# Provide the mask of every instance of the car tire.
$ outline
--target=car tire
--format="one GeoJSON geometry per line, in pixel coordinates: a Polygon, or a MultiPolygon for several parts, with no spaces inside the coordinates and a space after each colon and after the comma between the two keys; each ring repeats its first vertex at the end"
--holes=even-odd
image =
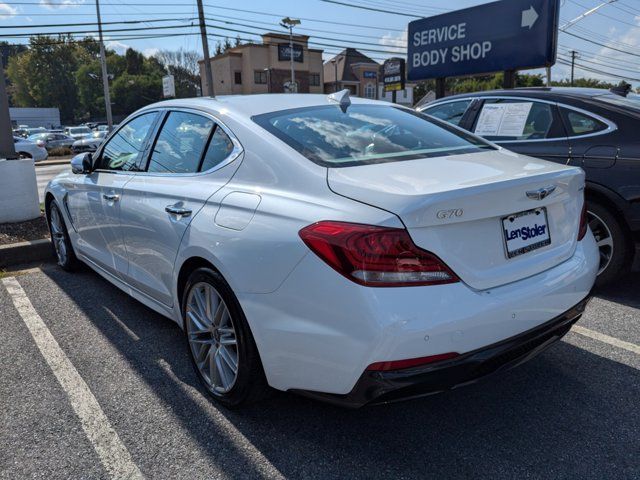
{"type": "Polygon", "coordinates": [[[47,215],[53,249],[56,256],[58,265],[66,271],[73,271],[78,267],[79,263],[72,246],[62,213],[56,201],[52,200],[49,205],[47,215]]]}
{"type": "Polygon", "coordinates": [[[189,277],[186,283],[182,300],[182,311],[185,338],[193,367],[200,381],[211,397],[228,408],[233,408],[256,402],[268,395],[269,389],[256,345],[246,318],[236,297],[228,284],[219,273],[209,268],[198,268],[189,277]]]}
{"type": "Polygon", "coordinates": [[[600,253],[600,267],[595,285],[601,287],[607,285],[624,275],[630,269],[633,253],[632,244],[624,227],[613,212],[608,208],[595,201],[587,201],[587,216],[590,228],[596,240],[600,253]]]}

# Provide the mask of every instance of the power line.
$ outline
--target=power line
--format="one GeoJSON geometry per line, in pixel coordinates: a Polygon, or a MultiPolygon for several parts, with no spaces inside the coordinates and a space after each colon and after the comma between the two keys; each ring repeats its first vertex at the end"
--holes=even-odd
{"type": "Polygon", "coordinates": [[[623,53],[629,55],[640,57],[640,54],[636,54],[631,52],[626,52],[623,50],[618,49],[606,44],[595,41],[567,31],[560,32],[571,36],[606,48],[623,53]]]}
{"type": "MultiPolygon", "coordinates": [[[[0,26],[0,29],[8,29],[41,28],[64,27],[72,27],[81,26],[98,25],[98,22],[84,22],[80,23],[71,23],[49,24],[34,24],[22,25],[19,27],[4,25],[0,26]]],[[[173,21],[191,21],[197,19],[197,17],[190,18],[180,18],[158,19],[132,20],[113,21],[107,22],[100,22],[104,25],[129,24],[154,23],[173,21]]]]}
{"type": "Polygon", "coordinates": [[[361,9],[378,12],[402,16],[414,18],[423,18],[419,15],[405,13],[377,8],[361,5],[357,5],[339,1],[333,0],[321,0],[322,2],[334,4],[354,8],[361,9]]]}

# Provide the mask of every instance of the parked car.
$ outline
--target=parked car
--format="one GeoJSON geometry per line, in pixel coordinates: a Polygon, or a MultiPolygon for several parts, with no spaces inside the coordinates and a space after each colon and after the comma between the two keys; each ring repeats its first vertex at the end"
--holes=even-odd
{"type": "Polygon", "coordinates": [[[74,140],[78,140],[90,137],[93,132],[88,126],[79,126],[75,127],[66,127],[63,132],[70,137],[74,138],[74,140]]]}
{"type": "Polygon", "coordinates": [[[90,152],[94,152],[104,140],[106,137],[108,132],[105,130],[100,130],[92,133],[90,137],[75,141],[72,146],[73,153],[90,152]]]}
{"type": "Polygon", "coordinates": [[[29,140],[36,143],[38,146],[46,148],[48,150],[59,147],[64,147],[71,148],[76,139],[62,133],[46,132],[44,133],[40,133],[30,136],[29,140]]]}
{"type": "Polygon", "coordinates": [[[36,127],[34,128],[27,128],[23,134],[24,138],[28,138],[32,136],[41,133],[45,133],[49,131],[43,127],[36,127]]]}
{"type": "Polygon", "coordinates": [[[59,266],[71,271],[79,260],[152,309],[173,320],[184,329],[195,370],[208,392],[224,405],[234,406],[260,398],[268,386],[344,405],[357,406],[447,390],[522,363],[563,336],[582,313],[598,270],[598,249],[584,217],[583,170],[504,151],[475,136],[407,108],[365,99],[350,99],[346,90],[330,95],[257,95],[173,100],[150,105],[131,115],[94,154],[84,153],[72,159],[72,172],[56,177],[46,188],[46,209],[59,266]]]}
{"type": "Polygon", "coordinates": [[[15,150],[17,154],[24,158],[32,158],[36,162],[42,161],[47,159],[48,153],[46,149],[27,139],[18,136],[14,136],[14,144],[15,150]]]}
{"type": "Polygon", "coordinates": [[[635,252],[635,243],[640,240],[640,143],[637,132],[640,127],[640,96],[632,94],[625,96],[607,90],[553,87],[492,91],[452,96],[427,104],[421,111],[480,135],[512,151],[564,164],[582,167],[586,173],[587,212],[590,225],[600,248],[600,263],[598,284],[604,285],[619,277],[631,268],[635,252]]]}

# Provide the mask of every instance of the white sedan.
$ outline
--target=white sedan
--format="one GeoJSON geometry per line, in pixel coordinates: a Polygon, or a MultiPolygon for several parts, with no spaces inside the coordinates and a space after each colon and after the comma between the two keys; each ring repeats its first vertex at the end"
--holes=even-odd
{"type": "Polygon", "coordinates": [[[36,143],[24,138],[14,136],[14,147],[17,154],[24,158],[32,158],[36,162],[42,161],[48,159],[48,153],[46,149],[36,143]]]}
{"type": "Polygon", "coordinates": [[[331,95],[259,95],[172,100],[151,105],[131,115],[95,154],[83,153],[72,160],[73,173],[63,174],[47,185],[46,210],[60,267],[70,271],[80,261],[147,306],[182,326],[196,372],[208,392],[224,405],[235,406],[260,398],[270,386],[347,406],[358,406],[445,391],[522,363],[562,337],[583,312],[598,269],[598,250],[584,218],[584,174],[581,170],[515,154],[447,124],[407,109],[381,102],[349,98],[346,91],[331,95]]]}

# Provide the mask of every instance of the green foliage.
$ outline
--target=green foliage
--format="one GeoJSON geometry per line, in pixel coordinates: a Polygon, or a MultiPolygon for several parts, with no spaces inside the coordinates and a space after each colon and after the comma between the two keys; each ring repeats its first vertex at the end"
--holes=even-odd
{"type": "Polygon", "coordinates": [[[48,153],[49,157],[53,157],[68,156],[73,154],[72,150],[68,147],[55,147],[48,150],[48,153]]]}
{"type": "MultiPolygon", "coordinates": [[[[16,47],[0,42],[0,54],[9,59],[6,68],[11,106],[30,107],[56,107],[60,109],[61,118],[64,123],[73,123],[81,120],[104,119],[105,109],[101,67],[97,42],[91,38],[76,42],[69,37],[55,37],[37,36],[32,38],[29,47],[16,47]]],[[[145,58],[143,54],[129,47],[123,56],[111,50],[106,51],[113,114],[124,116],[143,106],[162,99],[162,76],[169,72],[174,75],[176,82],[176,95],[182,97],[196,95],[199,82],[198,53],[180,50],[176,52],[164,51],[164,56],[145,58]]]]}
{"type": "Polygon", "coordinates": [[[113,113],[119,115],[126,115],[144,106],[162,99],[162,84],[161,75],[132,75],[125,73],[114,80],[111,87],[111,94],[113,106],[113,113]]]}

